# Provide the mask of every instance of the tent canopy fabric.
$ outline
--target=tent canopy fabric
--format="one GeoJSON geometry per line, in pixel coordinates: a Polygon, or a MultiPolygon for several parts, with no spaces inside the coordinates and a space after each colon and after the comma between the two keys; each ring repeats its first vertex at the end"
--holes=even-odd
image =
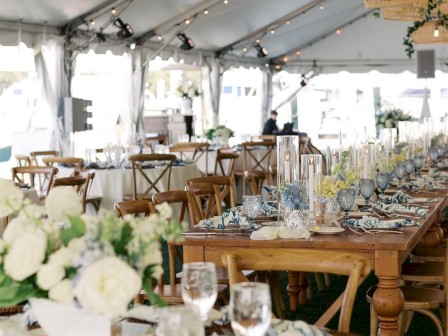
{"type": "MultiPolygon", "coordinates": [[[[71,0],[3,0],[0,15],[0,45],[16,45],[19,39],[32,48],[50,34],[60,35],[70,41],[69,46],[76,52],[86,52],[90,49],[100,52],[125,52],[135,42],[149,60],[155,57],[182,59],[187,63],[201,66],[204,59],[208,57],[220,58],[222,64],[260,66],[280,64],[285,69],[304,73],[312,67],[323,73],[342,71],[363,72],[374,70],[388,72],[415,71],[415,58],[407,59],[402,42],[410,22],[390,21],[374,18],[372,10],[365,8],[362,0],[153,0],[91,0],[87,1],[71,0]],[[128,38],[118,37],[119,25],[112,22],[118,17],[133,28],[134,34],[128,38]],[[194,41],[195,48],[187,51],[182,49],[177,33],[183,33],[194,41]],[[268,57],[258,58],[255,46],[258,40],[260,47],[266,48],[268,57]],[[112,15],[113,8],[116,14],[112,15]]],[[[417,49],[436,49],[436,69],[444,70],[443,45],[419,45],[417,49]]]]}

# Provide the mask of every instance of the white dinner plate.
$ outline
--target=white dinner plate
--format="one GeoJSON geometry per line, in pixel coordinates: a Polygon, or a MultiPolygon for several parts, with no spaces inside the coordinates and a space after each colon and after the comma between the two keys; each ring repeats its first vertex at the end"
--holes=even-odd
{"type": "Polygon", "coordinates": [[[339,227],[331,227],[319,226],[321,227],[317,227],[309,228],[308,230],[313,233],[318,234],[325,234],[327,235],[332,234],[338,234],[345,231],[345,228],[339,227]]]}

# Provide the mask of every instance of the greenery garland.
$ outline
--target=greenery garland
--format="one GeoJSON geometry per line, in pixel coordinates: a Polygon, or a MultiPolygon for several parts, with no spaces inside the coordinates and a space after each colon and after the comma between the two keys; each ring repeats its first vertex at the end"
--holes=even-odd
{"type": "Polygon", "coordinates": [[[403,44],[406,48],[405,47],[405,51],[408,57],[411,58],[415,51],[413,42],[412,38],[412,34],[415,32],[426,23],[432,21],[436,21],[436,27],[443,27],[448,30],[448,15],[441,12],[439,5],[445,1],[443,0],[429,0],[426,10],[422,9],[423,19],[419,21],[415,21],[412,26],[408,27],[406,36],[403,40],[403,44]],[[438,13],[434,16],[433,14],[436,9],[438,13]]]}

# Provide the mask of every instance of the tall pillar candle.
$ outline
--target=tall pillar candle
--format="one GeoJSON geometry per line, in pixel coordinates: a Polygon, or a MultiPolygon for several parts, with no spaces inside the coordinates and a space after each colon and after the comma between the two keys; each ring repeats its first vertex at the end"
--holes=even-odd
{"type": "Polygon", "coordinates": [[[310,201],[309,208],[310,212],[314,212],[314,158],[310,157],[309,160],[308,174],[309,182],[309,186],[308,190],[309,194],[309,203],[310,201]]]}
{"type": "Polygon", "coordinates": [[[368,175],[369,163],[369,152],[367,148],[364,155],[364,161],[363,176],[366,180],[367,179],[369,174],[368,175]]]}

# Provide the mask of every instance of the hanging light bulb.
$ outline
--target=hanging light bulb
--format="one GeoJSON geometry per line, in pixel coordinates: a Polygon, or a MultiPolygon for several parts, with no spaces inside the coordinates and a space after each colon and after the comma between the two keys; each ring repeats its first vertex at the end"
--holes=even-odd
{"type": "Polygon", "coordinates": [[[289,58],[286,56],[283,57],[283,62],[285,62],[285,63],[289,61],[289,58]]]}
{"type": "Polygon", "coordinates": [[[113,7],[111,11],[112,15],[116,15],[117,13],[116,9],[114,8],[113,7]]]}
{"type": "Polygon", "coordinates": [[[341,34],[341,30],[339,29],[337,29],[336,32],[336,34],[339,34],[337,35],[341,34]]]}
{"type": "Polygon", "coordinates": [[[301,54],[300,50],[298,50],[295,52],[296,56],[300,56],[301,54]]]}
{"type": "Polygon", "coordinates": [[[286,24],[289,25],[290,23],[289,19],[288,21],[287,19],[286,24]]]}
{"type": "Polygon", "coordinates": [[[157,38],[160,42],[162,40],[162,36],[161,35],[157,35],[157,38]]]}
{"type": "Polygon", "coordinates": [[[272,35],[275,34],[275,29],[273,28],[271,28],[270,32],[272,35]]]}
{"type": "Polygon", "coordinates": [[[224,0],[224,4],[228,4],[228,0],[224,0]]]}
{"type": "Polygon", "coordinates": [[[439,37],[439,31],[437,25],[434,31],[434,37],[439,37]]]}
{"type": "Polygon", "coordinates": [[[208,9],[205,9],[203,13],[206,15],[209,13],[208,9]]]}
{"type": "Polygon", "coordinates": [[[191,23],[190,19],[187,19],[184,21],[186,25],[189,25],[191,23]]]}
{"type": "Polygon", "coordinates": [[[246,53],[247,52],[247,48],[243,48],[243,52],[246,53]]]}
{"type": "Polygon", "coordinates": [[[320,5],[319,9],[320,7],[320,10],[323,10],[324,9],[324,5],[320,5]]]}
{"type": "Polygon", "coordinates": [[[92,19],[91,21],[90,19],[90,23],[93,27],[95,25],[95,21],[92,19]]]}

